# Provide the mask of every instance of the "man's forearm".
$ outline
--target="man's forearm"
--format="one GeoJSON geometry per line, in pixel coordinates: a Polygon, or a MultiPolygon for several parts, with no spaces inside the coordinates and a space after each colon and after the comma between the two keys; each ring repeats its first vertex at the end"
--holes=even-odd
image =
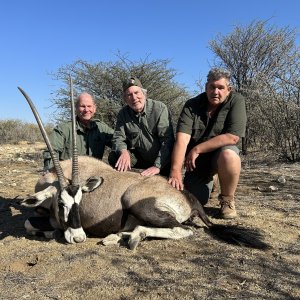
{"type": "Polygon", "coordinates": [[[229,145],[235,145],[239,141],[239,137],[238,136],[227,133],[226,134],[222,134],[218,136],[212,138],[195,146],[193,150],[197,153],[199,154],[204,153],[211,152],[224,146],[229,145]]]}

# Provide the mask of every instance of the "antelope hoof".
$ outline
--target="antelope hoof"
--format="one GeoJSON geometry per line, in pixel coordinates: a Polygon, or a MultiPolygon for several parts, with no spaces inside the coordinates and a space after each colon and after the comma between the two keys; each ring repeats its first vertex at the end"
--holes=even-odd
{"type": "Polygon", "coordinates": [[[121,237],[117,234],[111,234],[109,235],[102,240],[101,242],[104,246],[113,245],[119,245],[120,243],[121,237]]]}

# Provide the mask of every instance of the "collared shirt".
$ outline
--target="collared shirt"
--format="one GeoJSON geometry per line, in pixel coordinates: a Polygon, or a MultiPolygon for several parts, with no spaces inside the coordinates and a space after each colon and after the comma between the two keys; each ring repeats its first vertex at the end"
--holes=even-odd
{"type": "Polygon", "coordinates": [[[166,105],[164,103],[150,99],[146,99],[145,106],[143,113],[136,113],[127,105],[121,109],[118,115],[114,135],[112,141],[112,149],[119,153],[124,149],[133,150],[141,156],[146,161],[159,168],[163,168],[170,160],[171,153],[174,142],[174,132],[169,112],[166,105]]]}
{"type": "MultiPolygon", "coordinates": [[[[77,117],[76,119],[77,145],[78,151],[78,155],[85,155],[92,156],[99,159],[102,159],[104,154],[105,146],[111,147],[111,141],[113,134],[113,129],[108,126],[104,123],[97,119],[93,119],[89,124],[88,128],[82,126],[77,117]]],[[[55,127],[49,136],[50,141],[52,146],[54,150],[57,154],[60,160],[64,160],[68,159],[72,157],[72,122],[65,122],[55,127]]],[[[52,163],[50,154],[48,150],[43,152],[44,162],[44,168],[47,169],[51,167],[52,163]]]]}
{"type": "Polygon", "coordinates": [[[206,93],[203,93],[187,101],[184,106],[177,125],[177,132],[182,132],[191,135],[191,139],[188,146],[187,153],[196,145],[218,135],[228,133],[241,137],[245,137],[246,123],[247,119],[246,114],[245,102],[244,97],[240,94],[235,92],[231,92],[228,97],[218,108],[211,119],[207,114],[208,100],[206,93]]]}

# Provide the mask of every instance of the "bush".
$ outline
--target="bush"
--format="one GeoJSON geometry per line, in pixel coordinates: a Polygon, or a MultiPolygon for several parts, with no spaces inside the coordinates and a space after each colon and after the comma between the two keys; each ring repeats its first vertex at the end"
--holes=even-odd
{"type": "MultiPolygon", "coordinates": [[[[5,144],[9,143],[11,144],[15,144],[21,141],[34,142],[42,142],[43,140],[42,136],[39,129],[38,125],[24,122],[20,120],[0,120],[0,144],[5,144]]],[[[52,129],[50,125],[46,125],[46,131],[49,133],[52,129]]]]}

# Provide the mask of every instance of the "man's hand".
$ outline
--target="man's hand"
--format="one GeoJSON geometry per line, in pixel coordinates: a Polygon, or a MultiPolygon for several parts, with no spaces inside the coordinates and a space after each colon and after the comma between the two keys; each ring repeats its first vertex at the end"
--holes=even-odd
{"type": "Polygon", "coordinates": [[[191,149],[190,151],[186,157],[185,162],[185,166],[187,171],[193,171],[196,167],[196,166],[195,162],[197,158],[199,155],[199,153],[197,153],[195,148],[191,149]]]}
{"type": "Polygon", "coordinates": [[[117,170],[117,171],[121,172],[125,172],[131,169],[131,162],[130,155],[128,150],[124,149],[125,150],[122,150],[121,154],[116,163],[115,166],[117,170]]]}
{"type": "Polygon", "coordinates": [[[184,186],[183,184],[182,175],[181,171],[177,172],[173,171],[171,171],[168,182],[175,188],[178,190],[183,190],[184,186]]]}
{"type": "Polygon", "coordinates": [[[157,167],[153,166],[145,170],[140,174],[143,176],[151,176],[156,175],[160,173],[160,169],[157,167]]]}

